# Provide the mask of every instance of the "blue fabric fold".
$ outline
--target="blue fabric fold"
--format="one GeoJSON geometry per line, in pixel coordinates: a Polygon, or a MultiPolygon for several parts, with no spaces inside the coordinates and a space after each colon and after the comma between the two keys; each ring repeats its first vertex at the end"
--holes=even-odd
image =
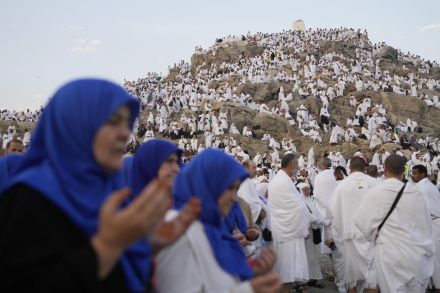
{"type": "Polygon", "coordinates": [[[150,181],[158,176],[158,172],[163,162],[174,153],[176,153],[179,159],[179,165],[182,166],[181,158],[183,151],[173,144],[167,141],[158,139],[153,139],[139,146],[133,158],[131,175],[129,180],[132,190],[132,195],[137,196],[150,181]]]}
{"type": "Polygon", "coordinates": [[[211,149],[206,149],[192,160],[181,171],[176,179],[173,191],[174,193],[175,209],[181,209],[185,204],[189,198],[194,196],[200,198],[201,202],[201,213],[198,220],[204,225],[204,230],[211,246],[211,248],[220,267],[226,272],[243,280],[249,280],[252,276],[252,271],[248,265],[242,248],[238,241],[232,237],[226,226],[225,220],[221,215],[217,203],[220,196],[237,180],[241,182],[246,179],[249,175],[245,169],[237,162],[232,158],[219,150],[211,149]]]}
{"type": "MultiPolygon", "coordinates": [[[[122,186],[117,186],[115,178],[118,174],[110,174],[106,171],[96,162],[93,152],[93,144],[95,136],[102,125],[106,123],[113,113],[123,106],[128,106],[131,114],[130,123],[131,128],[139,112],[139,103],[121,87],[108,81],[96,79],[82,79],[70,82],[60,88],[47,105],[34,132],[29,151],[24,156],[15,175],[9,183],[9,186],[21,183],[30,186],[56,205],[61,209],[77,228],[90,238],[97,232],[98,226],[99,211],[104,202],[113,191],[122,186]]],[[[128,288],[134,292],[144,292],[150,266],[150,249],[146,241],[141,240],[131,245],[123,254],[120,259],[120,264],[124,273],[128,288]]]]}

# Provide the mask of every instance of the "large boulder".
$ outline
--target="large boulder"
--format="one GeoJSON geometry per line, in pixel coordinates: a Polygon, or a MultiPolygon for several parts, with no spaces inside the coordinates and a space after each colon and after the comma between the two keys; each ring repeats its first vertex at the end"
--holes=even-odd
{"type": "Polygon", "coordinates": [[[196,53],[191,57],[192,73],[194,74],[197,67],[204,64],[209,67],[212,64],[220,64],[224,62],[233,63],[237,61],[241,58],[249,58],[253,57],[263,54],[264,48],[256,45],[257,44],[249,44],[246,42],[240,42],[236,43],[230,43],[225,46],[221,46],[216,49],[215,54],[212,54],[212,52],[205,54],[196,53]]]}
{"type": "Polygon", "coordinates": [[[237,91],[238,94],[244,93],[245,95],[249,94],[253,97],[254,101],[261,103],[267,102],[273,100],[277,100],[280,87],[276,82],[271,82],[269,83],[260,83],[256,84],[248,83],[244,83],[238,86],[237,91]]]}
{"type": "MultiPolygon", "coordinates": [[[[422,128],[425,133],[437,134],[440,133],[440,109],[429,107],[426,104],[415,97],[409,96],[404,96],[394,93],[367,91],[362,92],[355,92],[349,93],[349,96],[354,95],[360,103],[365,97],[371,97],[373,105],[380,102],[387,110],[387,116],[390,122],[396,125],[400,122],[406,123],[407,118],[410,118],[416,121],[422,128]]],[[[353,109],[349,115],[354,115],[354,111],[353,109]]],[[[341,109],[339,104],[337,107],[341,109]]]]}
{"type": "Polygon", "coordinates": [[[265,131],[283,133],[287,133],[287,120],[268,114],[264,113],[259,113],[252,119],[252,124],[255,129],[261,129],[265,131]]]}
{"type": "Polygon", "coordinates": [[[264,154],[262,153],[267,153],[270,151],[268,147],[268,143],[259,139],[256,138],[234,135],[232,136],[236,139],[239,144],[243,144],[245,148],[253,158],[257,153],[264,154]]]}
{"type": "Polygon", "coordinates": [[[431,68],[430,73],[433,78],[438,80],[439,78],[440,80],[440,67],[433,67],[435,68],[431,68]]]}
{"type": "Polygon", "coordinates": [[[393,62],[394,64],[397,60],[398,58],[398,51],[392,47],[390,46],[386,46],[379,50],[379,51],[377,55],[378,58],[387,59],[393,62]]]}
{"type": "Polygon", "coordinates": [[[252,121],[254,116],[255,116],[254,112],[247,107],[241,105],[237,103],[229,102],[211,102],[212,110],[217,111],[222,109],[228,111],[229,115],[229,120],[233,122],[236,126],[240,133],[245,125],[252,125],[252,121]]]}
{"type": "Polygon", "coordinates": [[[320,100],[319,100],[315,97],[310,96],[305,99],[293,100],[289,102],[288,103],[291,116],[292,115],[296,114],[296,109],[302,104],[308,108],[309,113],[312,113],[316,115],[319,115],[320,109],[322,104],[320,100]]]}
{"type": "Polygon", "coordinates": [[[338,54],[348,55],[351,58],[356,58],[356,46],[352,43],[337,41],[326,41],[322,40],[318,42],[320,46],[321,51],[324,52],[334,52],[338,54]]]}

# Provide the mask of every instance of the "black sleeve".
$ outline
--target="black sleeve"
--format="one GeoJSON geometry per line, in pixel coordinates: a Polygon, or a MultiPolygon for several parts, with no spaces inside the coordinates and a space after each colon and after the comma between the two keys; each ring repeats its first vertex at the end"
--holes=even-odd
{"type": "Polygon", "coordinates": [[[61,210],[46,198],[34,190],[24,185],[17,185],[6,192],[0,199],[0,292],[127,292],[121,268],[117,266],[105,280],[101,281],[98,277],[98,269],[97,256],[88,239],[75,227],[61,210]]]}

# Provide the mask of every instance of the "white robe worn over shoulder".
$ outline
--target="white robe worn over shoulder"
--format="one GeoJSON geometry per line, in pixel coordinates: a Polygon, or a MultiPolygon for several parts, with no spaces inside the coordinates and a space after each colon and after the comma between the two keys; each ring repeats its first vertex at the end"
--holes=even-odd
{"type": "MultiPolygon", "coordinates": [[[[373,250],[374,258],[374,265],[377,276],[378,286],[382,292],[424,292],[429,279],[433,272],[433,264],[434,244],[432,240],[432,227],[424,196],[414,185],[407,184],[399,202],[383,226],[377,237],[373,250]]],[[[378,227],[382,222],[389,210],[403,184],[400,180],[389,178],[367,192],[355,217],[355,224],[369,241],[373,242],[377,234],[378,227]]]]}
{"type": "Polygon", "coordinates": [[[251,210],[252,215],[252,219],[254,223],[257,221],[258,217],[259,216],[263,205],[260,198],[259,199],[259,194],[257,190],[255,185],[250,178],[248,178],[244,181],[243,181],[237,193],[237,195],[245,201],[249,206],[251,210]]]}
{"type": "Polygon", "coordinates": [[[268,188],[268,201],[271,217],[271,226],[274,245],[274,249],[277,255],[277,261],[275,265],[275,269],[280,275],[281,283],[289,283],[297,281],[305,281],[309,279],[307,257],[305,247],[305,239],[308,235],[309,221],[310,214],[301,195],[297,190],[291,178],[281,169],[270,182],[268,188]]]}
{"type": "MultiPolygon", "coordinates": [[[[216,260],[201,222],[195,221],[180,239],[172,245],[162,250],[156,258],[156,287],[158,292],[169,293],[203,292],[228,293],[252,293],[253,291],[249,282],[242,282],[237,278],[230,275],[221,269],[216,260]]],[[[176,210],[171,210],[166,215],[166,220],[170,220],[179,214],[176,210]]]]}
{"type": "MultiPolygon", "coordinates": [[[[333,169],[332,168],[321,171],[315,178],[314,185],[314,197],[316,200],[319,208],[327,219],[330,219],[330,213],[328,210],[328,202],[332,193],[336,187],[337,182],[333,174],[333,169]]],[[[321,253],[326,254],[330,254],[332,250],[325,245],[323,241],[321,244],[321,253]]],[[[325,236],[325,227],[322,235],[325,236]]],[[[323,239],[326,240],[324,236],[323,239]]]]}
{"type": "Polygon", "coordinates": [[[344,281],[347,289],[361,286],[366,282],[366,288],[376,288],[376,283],[375,279],[367,279],[367,274],[369,266],[372,262],[372,243],[367,240],[359,229],[354,224],[355,216],[358,210],[364,208],[359,204],[365,198],[366,192],[378,183],[375,179],[361,172],[354,172],[339,183],[329,200],[329,210],[331,214],[332,222],[332,236],[338,250],[341,254],[342,258],[342,266],[338,276],[344,281]]]}
{"type": "Polygon", "coordinates": [[[312,280],[318,280],[323,279],[320,263],[320,256],[321,256],[319,244],[314,244],[313,240],[312,229],[322,228],[324,219],[325,219],[321,212],[320,212],[316,206],[316,202],[314,198],[309,196],[304,198],[306,204],[309,208],[311,212],[310,215],[310,219],[309,236],[305,241],[307,255],[309,270],[309,278],[312,280]]]}
{"type": "Polygon", "coordinates": [[[440,193],[436,186],[430,182],[428,178],[425,178],[416,184],[417,187],[424,196],[427,204],[428,209],[432,222],[433,235],[433,239],[435,244],[434,269],[432,280],[433,284],[436,288],[440,288],[440,193]]]}

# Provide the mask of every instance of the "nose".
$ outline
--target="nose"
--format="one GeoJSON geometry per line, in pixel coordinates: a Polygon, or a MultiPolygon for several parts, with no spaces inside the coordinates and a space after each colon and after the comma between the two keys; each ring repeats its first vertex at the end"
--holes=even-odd
{"type": "Polygon", "coordinates": [[[123,125],[119,128],[119,136],[126,141],[127,141],[129,137],[131,132],[129,126],[125,124],[123,125]]]}

